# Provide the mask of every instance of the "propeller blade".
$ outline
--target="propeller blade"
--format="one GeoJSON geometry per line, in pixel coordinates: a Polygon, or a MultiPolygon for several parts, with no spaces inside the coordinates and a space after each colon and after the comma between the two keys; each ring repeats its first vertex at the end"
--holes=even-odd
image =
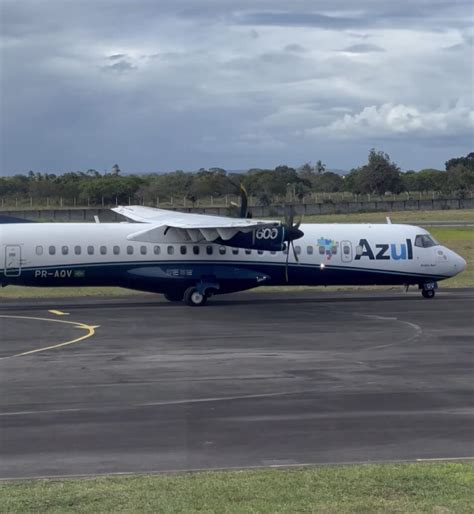
{"type": "Polygon", "coordinates": [[[288,273],[289,257],[289,244],[286,249],[286,253],[285,270],[285,277],[287,284],[289,281],[288,273]]]}
{"type": "Polygon", "coordinates": [[[294,216],[295,214],[293,206],[290,206],[289,216],[288,221],[288,226],[291,227],[293,226],[294,222],[294,216]]]}
{"type": "Polygon", "coordinates": [[[240,193],[241,199],[240,214],[240,218],[247,218],[248,216],[248,195],[246,190],[242,183],[241,185],[240,183],[240,193]]]}
{"type": "Polygon", "coordinates": [[[298,255],[295,248],[293,239],[291,242],[291,244],[292,248],[294,257],[296,262],[299,263],[299,260],[298,255]]]}

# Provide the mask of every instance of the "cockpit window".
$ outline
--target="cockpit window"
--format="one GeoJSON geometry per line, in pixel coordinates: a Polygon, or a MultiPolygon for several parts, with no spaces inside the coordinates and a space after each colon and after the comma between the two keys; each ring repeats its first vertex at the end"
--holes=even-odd
{"type": "Polygon", "coordinates": [[[434,246],[439,245],[439,243],[431,236],[427,234],[423,234],[421,235],[417,235],[415,239],[415,246],[425,248],[433,247],[434,246]]]}

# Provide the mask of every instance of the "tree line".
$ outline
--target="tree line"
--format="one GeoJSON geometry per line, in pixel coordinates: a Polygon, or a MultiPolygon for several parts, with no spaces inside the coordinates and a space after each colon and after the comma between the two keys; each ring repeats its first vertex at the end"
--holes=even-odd
{"type": "Polygon", "coordinates": [[[102,174],[93,169],[59,174],[44,173],[31,171],[27,174],[0,178],[0,199],[30,199],[35,203],[43,203],[48,198],[61,198],[70,205],[74,202],[92,205],[135,202],[156,203],[157,199],[182,198],[193,204],[200,198],[211,197],[219,198],[225,195],[237,195],[241,183],[260,205],[270,205],[275,197],[303,201],[306,196],[312,193],[328,193],[347,192],[355,194],[366,194],[383,195],[388,193],[397,194],[405,192],[434,192],[462,198],[474,190],[474,153],[448,160],[445,164],[445,170],[428,169],[402,172],[386,153],[372,149],[369,154],[367,163],[360,167],[353,169],[345,176],[327,170],[326,165],[319,161],[313,166],[307,163],[297,169],[284,165],[278,166],[274,169],[251,169],[244,173],[230,173],[221,168],[200,169],[196,172],[176,171],[162,174],[126,175],[122,174],[118,165],[114,165],[110,173],[102,174]]]}

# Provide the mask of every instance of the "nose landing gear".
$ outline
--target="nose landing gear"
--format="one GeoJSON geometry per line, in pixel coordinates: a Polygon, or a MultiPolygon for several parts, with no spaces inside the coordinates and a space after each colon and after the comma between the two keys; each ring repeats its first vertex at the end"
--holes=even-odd
{"type": "Polygon", "coordinates": [[[431,299],[435,297],[435,291],[438,287],[437,282],[433,281],[431,282],[426,282],[419,285],[420,290],[421,288],[422,296],[427,299],[431,299]]]}

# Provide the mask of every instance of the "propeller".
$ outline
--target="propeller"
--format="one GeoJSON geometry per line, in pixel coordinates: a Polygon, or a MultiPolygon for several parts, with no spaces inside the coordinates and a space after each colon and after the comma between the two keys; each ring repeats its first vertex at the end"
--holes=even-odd
{"type": "Polygon", "coordinates": [[[239,187],[239,192],[241,200],[239,205],[232,201],[230,202],[232,206],[239,209],[239,213],[238,218],[252,218],[252,214],[248,209],[248,194],[245,188],[241,182],[239,186],[237,186],[234,182],[228,178],[228,180],[234,187],[239,187]]]}
{"type": "Polygon", "coordinates": [[[294,208],[291,206],[286,209],[285,220],[283,225],[284,229],[284,241],[287,241],[288,243],[286,250],[285,273],[285,278],[287,283],[289,281],[288,274],[290,247],[291,247],[295,261],[299,264],[299,259],[294,245],[294,241],[304,236],[304,232],[299,228],[301,224],[301,219],[296,223],[294,223],[294,208]]]}

